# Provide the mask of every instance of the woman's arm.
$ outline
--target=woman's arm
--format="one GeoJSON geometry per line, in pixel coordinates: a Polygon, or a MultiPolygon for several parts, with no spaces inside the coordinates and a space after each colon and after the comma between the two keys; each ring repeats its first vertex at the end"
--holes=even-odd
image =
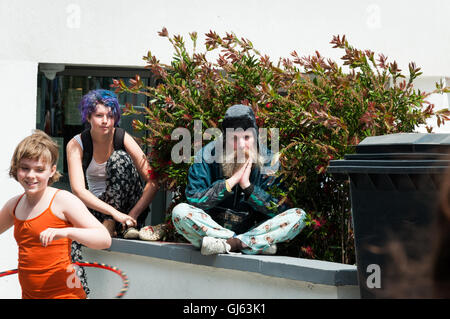
{"type": "Polygon", "coordinates": [[[106,215],[110,215],[117,221],[124,224],[129,220],[134,226],[136,222],[133,217],[120,212],[110,205],[99,199],[87,189],[86,189],[84,173],[82,166],[82,162],[83,150],[77,141],[72,138],[67,145],[66,149],[67,153],[68,172],[69,174],[70,184],[73,194],[75,195],[88,207],[106,215]]]}
{"type": "Polygon", "coordinates": [[[159,187],[156,180],[151,180],[148,173],[150,169],[150,166],[146,157],[144,153],[141,148],[134,139],[134,138],[127,133],[125,133],[124,139],[124,143],[125,149],[132,159],[135,166],[140,175],[145,182],[145,184],[141,198],[138,201],[128,214],[130,216],[137,219],[140,214],[149,206],[151,202],[154,198],[159,187]]]}
{"type": "Polygon", "coordinates": [[[74,227],[58,228],[48,228],[40,233],[40,239],[43,246],[47,246],[54,240],[61,238],[69,238],[78,242],[90,248],[97,249],[105,249],[110,247],[111,243],[111,236],[107,230],[89,211],[80,199],[69,192],[62,190],[57,193],[52,205],[52,211],[56,216],[60,216],[64,219],[71,223],[74,227]]]}

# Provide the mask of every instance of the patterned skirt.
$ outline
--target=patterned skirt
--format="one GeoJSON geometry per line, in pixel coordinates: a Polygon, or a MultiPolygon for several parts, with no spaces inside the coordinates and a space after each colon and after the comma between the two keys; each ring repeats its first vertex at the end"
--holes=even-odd
{"type": "MultiPolygon", "coordinates": [[[[144,186],[139,174],[129,154],[122,150],[118,150],[113,152],[106,164],[106,189],[104,193],[99,196],[99,199],[112,206],[123,213],[128,213],[135,205],[142,195],[144,186]]],[[[72,241],[72,262],[83,262],[81,252],[82,246],[79,242],[72,241]]],[[[87,284],[87,278],[86,273],[83,267],[77,267],[77,274],[87,295],[90,291],[87,284]]],[[[147,215],[148,217],[149,209],[144,210],[137,219],[137,230],[144,226],[147,215]]],[[[90,209],[91,212],[101,223],[106,219],[112,219],[112,217],[90,209]]],[[[121,235],[121,224],[116,222],[116,232],[121,235]]]]}

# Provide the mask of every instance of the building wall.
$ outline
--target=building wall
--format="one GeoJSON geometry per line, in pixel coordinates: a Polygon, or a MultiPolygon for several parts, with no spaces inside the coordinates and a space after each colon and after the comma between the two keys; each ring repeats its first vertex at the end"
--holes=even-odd
{"type": "Polygon", "coordinates": [[[450,46],[447,21],[450,4],[447,0],[414,1],[400,0],[392,2],[388,0],[306,1],[284,0],[280,2],[268,0],[230,0],[225,3],[216,1],[194,0],[187,2],[181,0],[159,1],[137,0],[132,1],[84,0],[1,0],[0,5],[1,36],[3,49],[0,53],[0,59],[12,59],[43,62],[78,63],[106,65],[143,65],[141,58],[150,48],[162,61],[169,62],[171,55],[171,48],[167,40],[156,35],[165,25],[171,34],[180,34],[187,38],[189,32],[196,31],[201,36],[211,30],[221,33],[233,32],[252,41],[256,47],[273,58],[286,57],[294,50],[303,55],[311,54],[318,50],[323,56],[338,57],[343,53],[331,47],[330,42],[333,35],[345,35],[354,46],[383,53],[390,58],[395,58],[404,69],[411,60],[423,67],[424,76],[450,76],[450,62],[447,56],[450,46]]]}
{"type": "MultiPolygon", "coordinates": [[[[2,207],[9,198],[22,192],[23,190],[17,182],[9,177],[8,173],[11,157],[15,147],[18,142],[25,137],[30,134],[35,126],[36,96],[37,63],[28,61],[6,60],[0,60],[0,95],[2,99],[1,105],[2,109],[2,125],[0,125],[0,142],[2,151],[0,157],[0,207],[2,207]]],[[[13,237],[12,228],[0,235],[0,271],[17,268],[17,246],[13,237]]],[[[4,298],[20,296],[20,288],[17,282],[17,275],[5,277],[1,279],[0,298],[4,298]]]]}
{"type": "MultiPolygon", "coordinates": [[[[233,32],[252,41],[256,48],[276,61],[280,57],[289,57],[290,52],[296,50],[301,55],[313,54],[317,49],[323,56],[338,59],[342,52],[331,48],[330,42],[333,35],[345,35],[355,47],[369,49],[397,60],[401,69],[407,69],[407,64],[411,61],[422,67],[423,77],[420,87],[428,88],[441,79],[450,82],[450,60],[448,54],[450,47],[450,32],[447,21],[450,10],[450,2],[446,0],[415,1],[399,0],[394,2],[389,0],[307,1],[231,0],[224,2],[200,0],[185,1],[181,0],[161,1],[136,0],[132,1],[89,0],[0,0],[0,91],[3,120],[0,130],[2,152],[0,156],[0,205],[4,204],[8,198],[22,191],[17,183],[8,177],[9,162],[15,145],[35,127],[37,73],[39,63],[58,63],[92,65],[143,66],[142,56],[150,49],[160,60],[166,63],[170,61],[172,50],[167,40],[156,35],[165,25],[171,34],[180,34],[189,39],[188,32],[197,31],[200,37],[199,45],[203,44],[203,35],[211,30],[220,33],[233,32]]],[[[0,270],[14,268],[17,264],[17,251],[11,230],[0,235],[0,270]]],[[[2,279],[0,297],[16,297],[19,290],[17,280],[2,279]]],[[[448,96],[429,97],[439,107],[448,107],[448,96]]],[[[449,131],[447,126],[440,131],[449,131]]]]}
{"type": "MultiPolygon", "coordinates": [[[[164,259],[117,252],[84,249],[84,260],[92,260],[117,267],[127,274],[129,281],[129,288],[124,298],[145,299],[274,299],[360,299],[359,285],[340,286],[318,284],[302,281],[263,275],[258,273],[192,264],[164,259]]],[[[90,292],[90,298],[112,298],[121,290],[122,284],[120,277],[113,273],[96,268],[86,268],[90,292]]]]}

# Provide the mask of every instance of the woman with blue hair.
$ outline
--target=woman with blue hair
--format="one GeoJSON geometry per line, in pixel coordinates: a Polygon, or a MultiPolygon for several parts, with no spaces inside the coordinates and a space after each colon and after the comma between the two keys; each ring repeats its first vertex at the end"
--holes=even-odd
{"type": "MultiPolygon", "coordinates": [[[[120,107],[116,96],[113,92],[99,89],[91,91],[82,97],[79,107],[83,124],[87,122],[88,128],[81,133],[74,136],[67,144],[67,156],[68,170],[72,192],[88,207],[91,212],[106,228],[112,237],[119,236],[128,239],[134,239],[139,238],[139,229],[143,226],[149,211],[149,205],[158,190],[157,182],[149,179],[149,164],[141,148],[131,136],[118,126],[120,118],[120,107]]],[[[81,250],[81,245],[74,241],[72,245],[72,262],[82,261],[81,250]]],[[[89,292],[84,269],[80,268],[77,274],[87,295],[89,292]]]]}
{"type": "MultiPolygon", "coordinates": [[[[67,145],[67,156],[68,170],[72,192],[88,207],[91,212],[106,228],[112,237],[119,236],[129,239],[139,238],[139,230],[144,224],[149,211],[149,205],[156,193],[158,188],[156,181],[150,180],[148,173],[150,168],[145,155],[140,147],[133,138],[118,126],[120,118],[120,107],[116,96],[113,92],[106,90],[94,90],[83,96],[79,105],[82,121],[88,124],[88,128],[71,139],[67,145]],[[145,186],[141,181],[145,181],[145,186]]],[[[72,262],[82,262],[81,245],[73,240],[71,252],[72,262]]],[[[77,272],[86,294],[89,294],[85,272],[83,268],[79,268],[77,272]]]]}
{"type": "Polygon", "coordinates": [[[150,203],[154,197],[158,188],[156,181],[149,179],[148,173],[150,166],[141,148],[131,136],[118,126],[120,118],[120,109],[116,95],[109,90],[92,90],[82,97],[79,107],[83,123],[88,123],[89,128],[72,138],[67,145],[68,172],[73,193],[77,195],[110,232],[111,236],[120,236],[131,239],[139,237],[138,229],[144,225],[150,203]],[[140,181],[145,181],[145,185],[140,181]]]}

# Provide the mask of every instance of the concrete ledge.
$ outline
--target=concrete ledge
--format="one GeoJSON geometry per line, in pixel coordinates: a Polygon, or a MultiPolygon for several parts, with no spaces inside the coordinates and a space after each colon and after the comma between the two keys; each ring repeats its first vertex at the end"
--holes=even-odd
{"type": "Polygon", "coordinates": [[[112,246],[107,250],[111,251],[163,259],[197,265],[258,273],[263,275],[331,286],[358,286],[356,266],[330,262],[282,256],[254,255],[235,255],[221,254],[213,256],[204,256],[190,244],[159,242],[151,242],[136,240],[113,239],[112,246]]]}

